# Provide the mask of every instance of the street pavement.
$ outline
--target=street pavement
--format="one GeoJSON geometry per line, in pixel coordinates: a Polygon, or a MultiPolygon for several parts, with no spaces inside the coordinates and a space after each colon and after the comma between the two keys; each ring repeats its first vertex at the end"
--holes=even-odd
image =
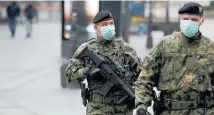
{"type": "Polygon", "coordinates": [[[25,26],[23,25],[18,25],[17,29],[17,33],[14,39],[11,38],[8,29],[7,25],[1,25],[0,28],[0,56],[0,110],[0,115],[72,115],[80,115],[84,114],[84,108],[81,104],[80,97],[80,91],[76,89],[62,89],[60,85],[60,66],[62,62],[60,57],[61,49],[61,28],[60,23],[40,23],[34,25],[33,35],[31,39],[26,39],[25,26]]]}
{"type": "MultiPolygon", "coordinates": [[[[85,109],[82,103],[79,89],[65,89],[61,88],[60,83],[60,65],[62,64],[61,53],[61,28],[60,23],[36,23],[34,26],[32,38],[26,40],[25,25],[18,25],[16,35],[14,39],[10,37],[9,31],[7,25],[0,25],[0,92],[0,115],[85,115],[85,109]]],[[[149,53],[150,49],[146,49],[146,36],[141,35],[136,35],[134,36],[130,36],[130,43],[134,48],[138,54],[142,58],[149,53]]],[[[202,33],[206,36],[213,39],[212,31],[214,28],[214,20],[207,20],[201,29],[202,33]]],[[[163,33],[158,31],[152,33],[153,37],[153,43],[156,44],[161,40],[163,33]]]]}

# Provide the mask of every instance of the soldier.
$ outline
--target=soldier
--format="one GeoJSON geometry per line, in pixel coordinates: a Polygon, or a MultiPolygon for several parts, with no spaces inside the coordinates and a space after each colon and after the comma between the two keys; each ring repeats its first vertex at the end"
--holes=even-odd
{"type": "Polygon", "coordinates": [[[119,64],[125,67],[126,66],[127,71],[131,71],[134,76],[131,78],[125,78],[129,84],[133,86],[133,84],[137,79],[139,75],[142,63],[140,59],[137,55],[133,48],[131,47],[120,38],[115,38],[115,30],[114,21],[112,16],[110,12],[105,10],[98,13],[93,20],[94,26],[95,31],[96,29],[97,38],[93,38],[89,39],[87,43],[83,43],[77,50],[74,55],[70,60],[66,70],[66,74],[69,81],[77,82],[81,83],[85,78],[88,83],[88,93],[83,93],[89,95],[87,99],[89,101],[87,105],[87,109],[86,111],[87,115],[132,115],[134,107],[134,100],[128,101],[124,101],[120,104],[116,103],[123,97],[128,95],[118,86],[113,87],[107,94],[106,96],[101,95],[99,91],[105,82],[106,84],[106,80],[101,73],[99,68],[93,66],[93,63],[87,59],[83,60],[77,59],[77,55],[81,53],[86,46],[89,50],[96,54],[103,55],[116,60],[120,63],[119,64]]]}
{"type": "Polygon", "coordinates": [[[214,115],[214,95],[213,89],[214,81],[213,77],[214,67],[214,44],[208,38],[204,37],[199,29],[204,21],[203,13],[203,9],[201,5],[194,2],[190,2],[181,7],[178,12],[180,16],[180,27],[181,31],[164,37],[164,39],[157,45],[153,48],[148,57],[145,57],[143,61],[143,67],[139,77],[137,79],[135,92],[136,98],[137,115],[144,115],[149,114],[147,111],[147,107],[151,105],[151,101],[153,100],[153,87],[156,87],[160,92],[160,94],[158,102],[154,102],[159,104],[159,109],[155,107],[154,111],[156,111],[156,115],[214,115]]]}

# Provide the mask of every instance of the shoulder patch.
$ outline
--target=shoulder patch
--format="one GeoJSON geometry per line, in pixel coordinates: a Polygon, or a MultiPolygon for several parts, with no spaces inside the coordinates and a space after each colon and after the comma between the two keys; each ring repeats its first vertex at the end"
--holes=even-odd
{"type": "Polygon", "coordinates": [[[96,38],[89,38],[88,40],[88,44],[90,44],[96,42],[96,38]]]}

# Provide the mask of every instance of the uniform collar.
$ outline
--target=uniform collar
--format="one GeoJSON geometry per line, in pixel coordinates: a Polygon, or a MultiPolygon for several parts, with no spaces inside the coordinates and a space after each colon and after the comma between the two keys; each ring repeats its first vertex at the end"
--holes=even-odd
{"type": "Polygon", "coordinates": [[[184,38],[184,41],[187,43],[191,44],[195,44],[200,43],[201,39],[202,39],[202,35],[200,31],[199,30],[198,34],[197,34],[194,36],[190,38],[186,37],[183,33],[184,32],[180,32],[182,33],[182,38],[184,38]]]}
{"type": "Polygon", "coordinates": [[[115,36],[112,40],[107,40],[103,38],[97,38],[97,41],[99,44],[106,45],[114,43],[115,40],[115,36]]]}

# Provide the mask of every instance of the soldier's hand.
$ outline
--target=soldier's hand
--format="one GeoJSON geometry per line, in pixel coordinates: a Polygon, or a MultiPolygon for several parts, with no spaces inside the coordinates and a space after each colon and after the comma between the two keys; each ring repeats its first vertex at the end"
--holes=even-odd
{"type": "Polygon", "coordinates": [[[143,109],[139,109],[136,111],[136,115],[152,115],[150,113],[143,109]]]}

